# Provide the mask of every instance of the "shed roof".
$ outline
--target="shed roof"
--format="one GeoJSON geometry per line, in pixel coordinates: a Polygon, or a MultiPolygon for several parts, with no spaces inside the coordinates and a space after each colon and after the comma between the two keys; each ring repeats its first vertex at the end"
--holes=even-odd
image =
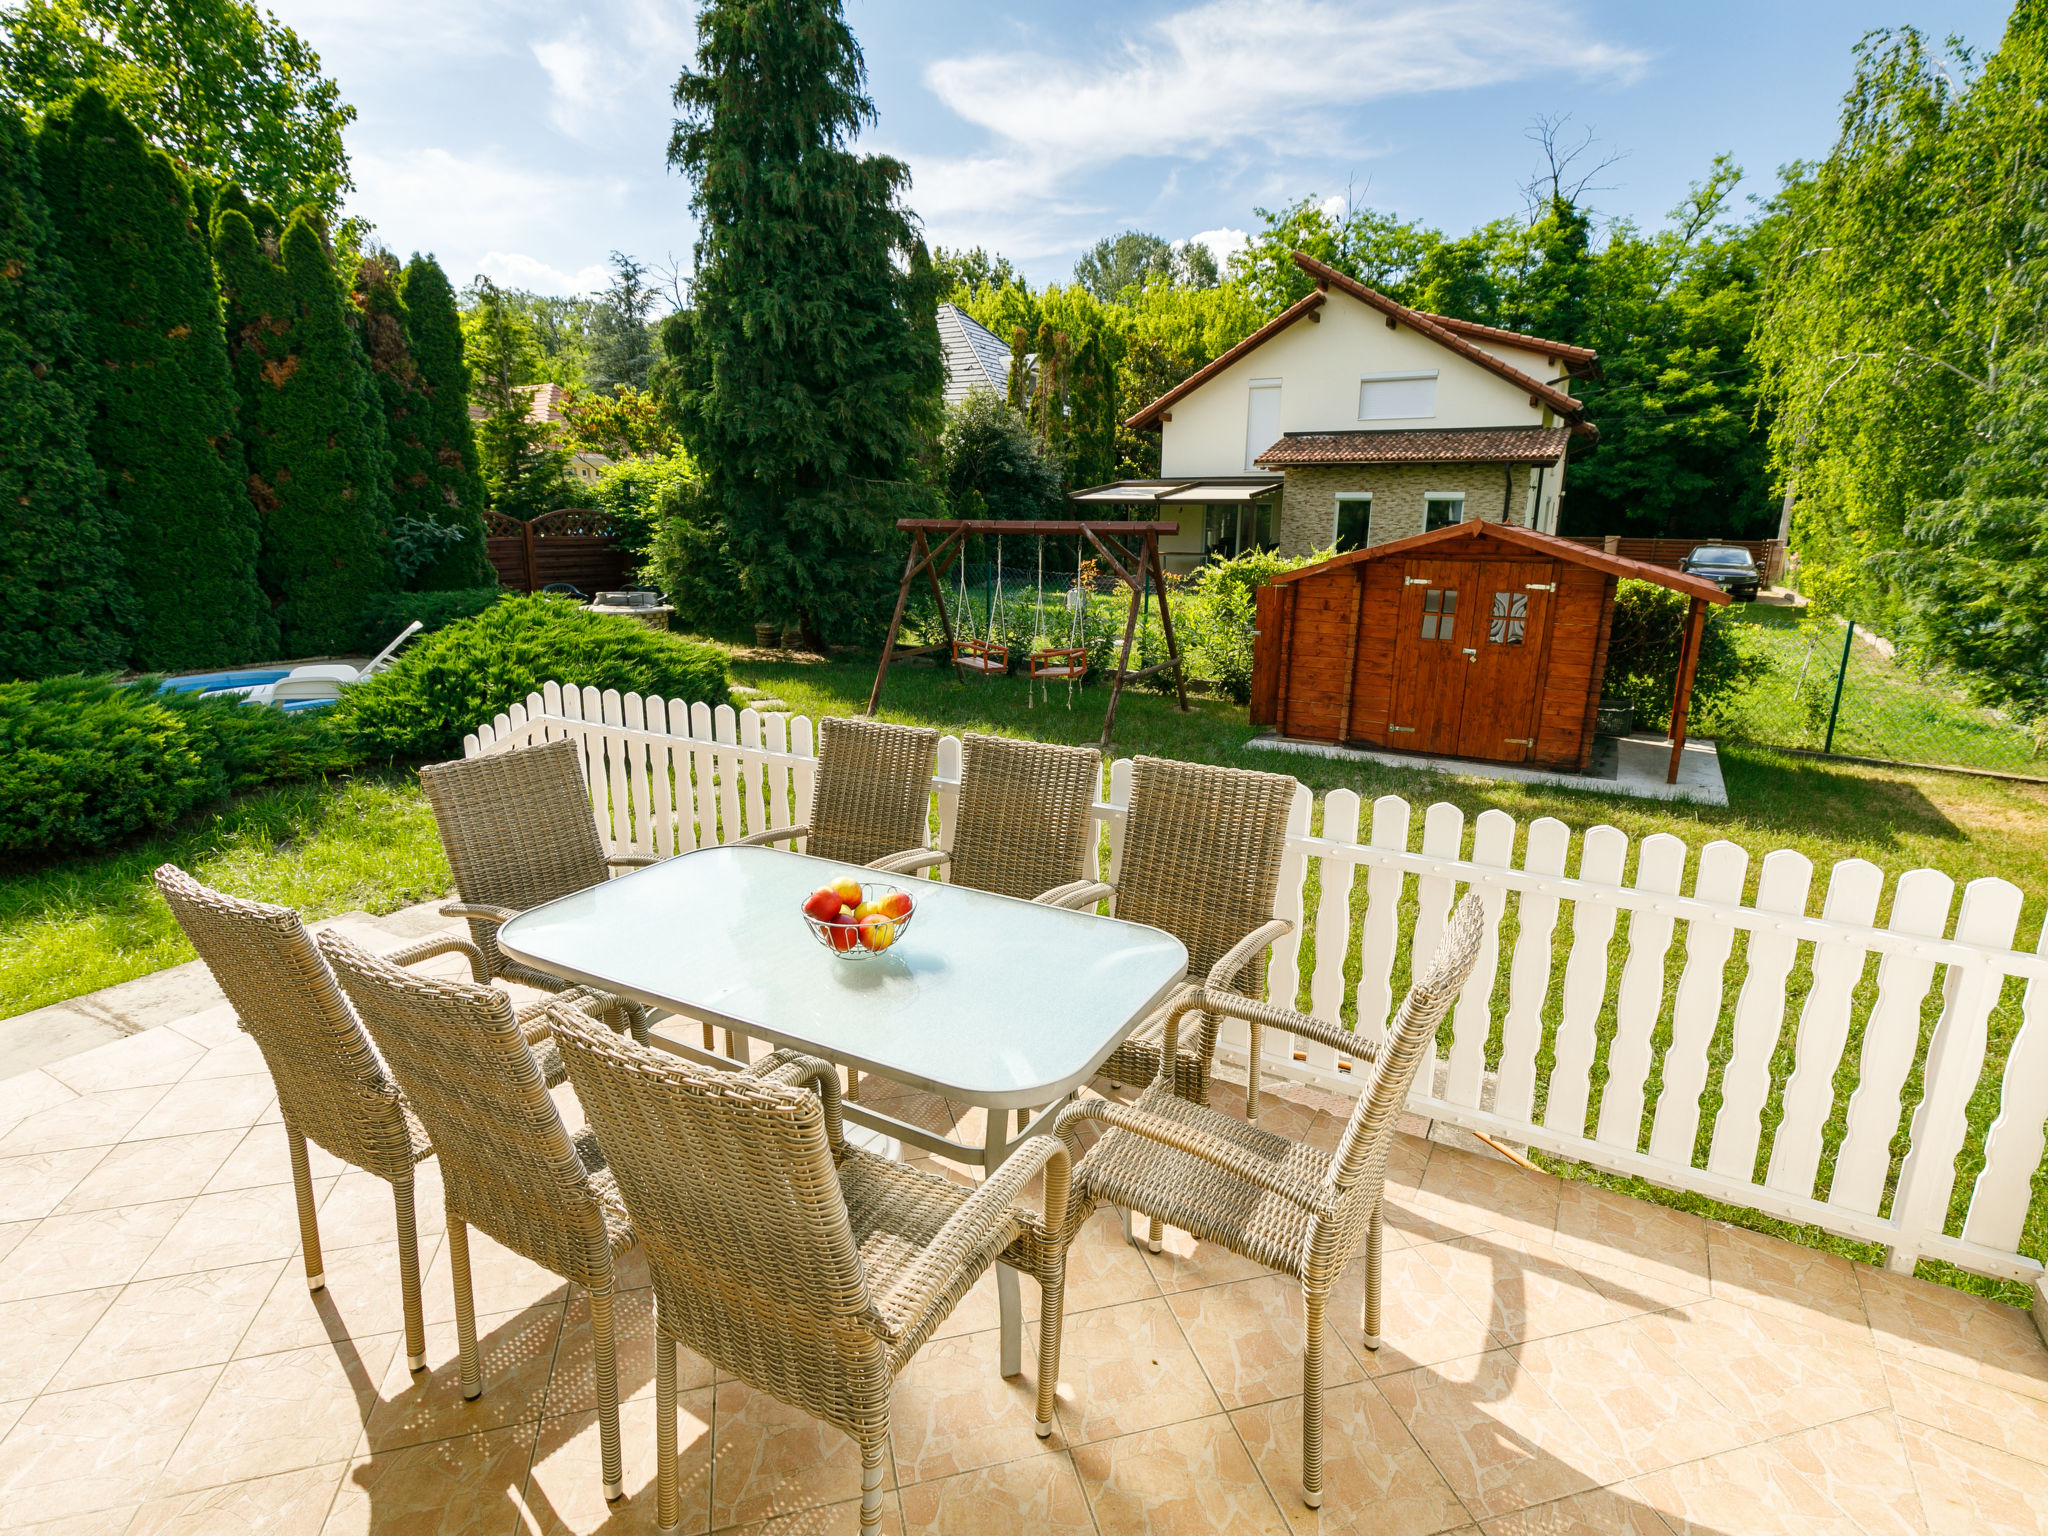
{"type": "Polygon", "coordinates": [[[1624,557],[1558,537],[1500,523],[1467,522],[1333,557],[1274,576],[1273,584],[1292,583],[1340,567],[1387,558],[1419,557],[1434,553],[1453,554],[1482,553],[1463,546],[1496,542],[1509,547],[1496,552],[1502,555],[1533,554],[1593,568],[1615,576],[1647,581],[1710,603],[1725,605],[1732,600],[1717,584],[1701,578],[1624,557]]]}
{"type": "Polygon", "coordinates": [[[1268,469],[1359,464],[1553,464],[1564,455],[1571,432],[1564,427],[1487,427],[1483,428],[1355,429],[1327,432],[1288,433],[1255,458],[1256,465],[1268,469]]]}

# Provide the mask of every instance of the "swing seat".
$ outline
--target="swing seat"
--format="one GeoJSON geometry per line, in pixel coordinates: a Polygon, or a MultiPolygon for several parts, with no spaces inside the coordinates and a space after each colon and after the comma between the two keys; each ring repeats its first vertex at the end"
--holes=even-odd
{"type": "Polygon", "coordinates": [[[1029,658],[1029,677],[1034,680],[1078,680],[1088,672],[1088,651],[1084,648],[1067,648],[1035,652],[1029,658]]]}
{"type": "Polygon", "coordinates": [[[978,672],[984,675],[1006,673],[1009,666],[1009,649],[1006,645],[977,641],[955,641],[951,649],[954,667],[978,672]]]}

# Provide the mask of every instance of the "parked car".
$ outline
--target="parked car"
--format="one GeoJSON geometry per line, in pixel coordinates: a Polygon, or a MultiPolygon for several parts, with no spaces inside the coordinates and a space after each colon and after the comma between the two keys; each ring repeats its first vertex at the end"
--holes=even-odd
{"type": "Polygon", "coordinates": [[[1694,548],[1681,562],[1680,571],[1713,581],[1732,597],[1743,602],[1755,602],[1761,586],[1761,575],[1749,550],[1740,546],[1718,545],[1703,545],[1694,548]]]}

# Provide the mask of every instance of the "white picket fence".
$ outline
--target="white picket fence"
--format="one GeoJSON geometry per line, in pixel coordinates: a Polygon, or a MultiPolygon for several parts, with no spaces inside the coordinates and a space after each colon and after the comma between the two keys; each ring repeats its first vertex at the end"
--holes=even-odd
{"type": "MultiPolygon", "coordinates": [[[[1307,1011],[1335,1022],[1351,1000],[1360,1036],[1379,1036],[1395,1002],[1395,983],[1434,950],[1459,885],[1478,890],[1492,918],[1486,948],[1454,1011],[1448,1057],[1420,1076],[1411,1108],[1430,1118],[1889,1248],[1895,1270],[1928,1255],[1988,1277],[2033,1282],[2043,1264],[2018,1252],[2048,1125],[2048,926],[2031,953],[2013,946],[2024,897],[2009,881],[1982,877],[1965,886],[1949,938],[1956,882],[1938,870],[1914,869],[1897,878],[1887,924],[1876,926],[1885,872],[1858,858],[1830,870],[1818,915],[1810,915],[1814,867],[1801,853],[1780,849],[1763,858],[1753,902],[1743,904],[1749,854],[1725,840],[1701,848],[1691,894],[1681,891],[1688,847],[1667,833],[1643,839],[1627,885],[1628,837],[1609,825],[1585,830],[1569,877],[1572,830],[1552,817],[1531,822],[1516,864],[1517,823],[1497,808],[1480,814],[1468,835],[1463,812],[1446,802],[1428,806],[1414,849],[1411,805],[1395,795],[1373,801],[1362,838],[1360,797],[1340,789],[1315,802],[1305,785],[1294,799],[1276,913],[1296,927],[1270,954],[1270,996],[1306,999],[1307,1011]],[[2020,1009],[1974,1183],[1959,1221],[1949,1219],[1973,1099],[1986,1073],[1990,1020],[1999,1007],[2020,1009]],[[1862,1042],[1830,1178],[1819,1187],[1843,1054],[1857,1023],[1862,1042]],[[1774,1074],[1802,957],[1809,963],[1781,1093],[1774,1074]],[[1893,1154],[1910,1074],[1925,1061],[1903,1160],[1893,1154]],[[1570,949],[1559,975],[1552,942],[1569,907],[1570,949]],[[1720,1096],[1701,1156],[1703,1100],[1717,1086],[1720,1096]],[[1730,1047],[1716,1078],[1711,1044],[1726,1028],[1730,1047]],[[1539,1055],[1549,1034],[1555,1060],[1539,1083],[1539,1055]],[[1595,1061],[1606,1039],[1604,1085],[1595,1093],[1595,1061]],[[1938,1010],[1923,1057],[1923,1010],[1938,1010]],[[1500,953],[1512,895],[1511,953],[1500,953]],[[1747,934],[1746,954],[1731,966],[1737,934],[1747,934]]],[[[599,828],[613,853],[668,855],[803,821],[815,772],[810,719],[549,685],[464,739],[467,757],[564,737],[581,742],[599,828]]],[[[1355,1093],[1350,1061],[1325,1046],[1268,1031],[1260,1073],[1355,1093]]],[[[1118,759],[1094,815],[1105,827],[1110,879],[1118,864],[1132,764],[1118,759]]],[[[961,743],[942,737],[933,787],[941,847],[949,843],[959,788],[961,743]]],[[[1242,1068],[1249,1040],[1240,1025],[1222,1038],[1222,1060],[1242,1068]]]]}

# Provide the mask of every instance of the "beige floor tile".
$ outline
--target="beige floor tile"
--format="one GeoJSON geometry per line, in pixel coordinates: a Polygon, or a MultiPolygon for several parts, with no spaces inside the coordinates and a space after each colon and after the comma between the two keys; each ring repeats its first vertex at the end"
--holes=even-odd
{"type": "Polygon", "coordinates": [[[211,1046],[180,1081],[188,1083],[225,1077],[241,1077],[267,1071],[267,1065],[255,1040],[231,1025],[234,1036],[211,1046]]]}
{"type": "MultiPolygon", "coordinates": [[[[1075,1445],[1219,1413],[1221,1406],[1163,1298],[1067,1316],[1064,1327],[1058,1405],[1059,1430],[1075,1445]]],[[[1029,1328],[1026,1349],[1031,1350],[1036,1330],[1029,1328]]]]}
{"type": "Polygon", "coordinates": [[[1812,1328],[1839,1327],[1862,1330],[1867,1324],[1853,1264],[1842,1257],[1720,1222],[1706,1223],[1712,1294],[1801,1322],[1812,1328]]]}
{"type": "MultiPolygon", "coordinates": [[[[577,1286],[570,1291],[544,1410],[545,1417],[595,1410],[598,1405],[589,1295],[577,1286]]],[[[616,1293],[613,1302],[614,1340],[619,1398],[623,1401],[653,1394],[654,1303],[652,1290],[642,1288],[616,1293]]],[[[678,1390],[689,1391],[712,1385],[713,1373],[708,1363],[686,1347],[677,1346],[678,1390]]]]}
{"type": "Polygon", "coordinates": [[[1773,1442],[1773,1447],[1852,1519],[1860,1531],[1876,1536],[1920,1536],[1925,1530],[1921,1500],[1905,1454],[1900,1423],[1890,1409],[1846,1418],[1773,1442]]]}
{"type": "MultiPolygon", "coordinates": [[[[655,1403],[651,1396],[621,1405],[620,1418],[624,1497],[608,1504],[603,1495],[600,1435],[595,1411],[549,1420],[543,1425],[524,1497],[529,1516],[528,1528],[546,1536],[626,1536],[657,1531],[657,1459],[655,1449],[655,1403]]],[[[680,1530],[686,1534],[708,1530],[712,1474],[711,1455],[712,1391],[702,1389],[679,1394],[677,1421],[680,1530]]]]}
{"type": "MultiPolygon", "coordinates": [[[[336,1178],[317,1210],[322,1248],[349,1247],[394,1240],[396,1232],[396,1210],[393,1184],[379,1176],[348,1168],[336,1178]]],[[[416,1169],[414,1190],[415,1230],[421,1242],[440,1235],[445,1229],[445,1206],[438,1172],[432,1160],[416,1169]]],[[[249,1134],[252,1139],[275,1129],[260,1126],[249,1134]]]]}
{"type": "Polygon", "coordinates": [[[109,1146],[121,1140],[171,1090],[165,1086],[152,1086],[69,1097],[25,1115],[0,1140],[0,1157],[14,1157],[46,1152],[109,1146]]]}
{"type": "Polygon", "coordinates": [[[1023,1460],[903,1487],[900,1494],[905,1536],[1094,1536],[1096,1528],[1078,1478],[1068,1458],[1057,1456],[1023,1460]]]}
{"type": "MultiPolygon", "coordinates": [[[[858,1499],[860,1492],[860,1453],[855,1443],[840,1431],[739,1382],[722,1382],[715,1388],[714,1427],[715,1466],[711,1526],[715,1531],[858,1499]]],[[[893,1469],[885,1459],[884,1486],[894,1490],[893,1469]]]]}
{"type": "Polygon", "coordinates": [[[399,1344],[396,1335],[236,1360],[224,1368],[165,1470],[158,1489],[166,1495],[348,1459],[360,1451],[364,1424],[377,1401],[376,1388],[399,1344]]]}
{"type": "Polygon", "coordinates": [[[90,1173],[70,1191],[58,1209],[65,1214],[195,1196],[203,1191],[210,1177],[239,1141],[241,1133],[225,1131],[121,1144],[106,1150],[90,1173]]]}
{"type": "Polygon", "coordinates": [[[141,1507],[124,1505],[90,1514],[58,1519],[18,1529],[18,1536],[116,1536],[127,1531],[141,1507]]]}
{"type": "Polygon", "coordinates": [[[0,1302],[124,1283],[134,1276],[184,1212],[189,1201],[176,1200],[43,1219],[5,1253],[5,1237],[0,1235],[0,1302]]]}
{"type": "MultiPolygon", "coordinates": [[[[1146,1255],[1160,1291],[1171,1293],[1250,1279],[1273,1273],[1265,1264],[1240,1256],[1219,1245],[1200,1241],[1184,1231],[1168,1228],[1162,1235],[1162,1252],[1157,1255],[1146,1255]]],[[[1114,1211],[1098,1212],[1098,1219],[1108,1217],[1113,1242],[1122,1243],[1121,1230],[1114,1211]]],[[[1142,1240],[1146,1233],[1142,1223],[1136,1230],[1142,1240]]]]}
{"type": "Polygon", "coordinates": [[[1906,1454],[1916,1480],[1930,1536],[2044,1536],[2048,1531],[2048,1470],[2038,1464],[1944,1432],[1908,1422],[1900,1426],[1906,1454]]]}
{"type": "Polygon", "coordinates": [[[1320,1512],[1310,1509],[1301,1498],[1302,1407],[1300,1398],[1272,1402],[1235,1412],[1231,1418],[1281,1510],[1297,1532],[1333,1535],[1354,1531],[1372,1536],[1429,1536],[1468,1524],[1468,1517],[1452,1491],[1373,1384],[1359,1383],[1329,1390],[1324,1403],[1324,1505],[1320,1512]]]}
{"type": "Polygon", "coordinates": [[[317,1536],[326,1521],[346,1464],[336,1463],[149,1501],[142,1507],[125,1536],[317,1536]]]}
{"type": "Polygon", "coordinates": [[[1531,1374],[1623,1474],[1634,1475],[1725,1451],[1762,1438],[1762,1429],[1752,1418],[1730,1410],[1711,1397],[1655,1342],[1662,1330],[1646,1326],[1646,1319],[1633,1319],[1588,1330],[1516,1345],[1512,1351],[1524,1372],[1531,1374]]]}
{"type": "Polygon", "coordinates": [[[522,1492],[532,1458],[538,1426],[526,1424],[487,1433],[437,1441],[356,1460],[343,1474],[324,1528],[325,1536],[507,1536],[530,1529],[522,1517],[522,1492]]]}
{"type": "Polygon", "coordinates": [[[1880,1412],[1669,1468],[1629,1482],[1625,1491],[1654,1507],[1678,1536],[1743,1536],[1751,1532],[1801,1536],[1886,1536],[1924,1532],[1912,1479],[1889,1414],[1880,1412]]]}
{"type": "Polygon", "coordinates": [[[901,1482],[924,1482],[1010,1461],[1030,1460],[1056,1453],[1064,1444],[1057,1427],[1049,1440],[1039,1441],[1034,1430],[1037,1367],[1034,1330],[1021,1376],[1007,1380],[1000,1375],[999,1333],[992,1331],[929,1341],[896,1380],[891,1406],[892,1446],[901,1482]]]}
{"type": "Polygon", "coordinates": [[[224,1001],[178,1019],[163,1027],[174,1030],[208,1049],[216,1049],[239,1040],[249,1040],[247,1033],[240,1028],[238,1017],[232,1005],[224,1001]]]}
{"type": "Polygon", "coordinates": [[[1623,1299],[1596,1285],[1572,1259],[1551,1245],[1521,1239],[1505,1231],[1425,1246],[1416,1252],[1442,1275],[1454,1293],[1504,1342],[1514,1343],[1557,1335],[1617,1322],[1651,1309],[1657,1304],[1652,1298],[1623,1299]]]}
{"type": "Polygon", "coordinates": [[[1671,1529],[1654,1509],[1617,1488],[1601,1488],[1488,1521],[1480,1529],[1484,1536],[1671,1536],[1671,1529]]]}
{"type": "MultiPolygon", "coordinates": [[[[1070,1314],[1159,1296],[1159,1289],[1142,1249],[1124,1242],[1116,1212],[1107,1205],[1096,1212],[1077,1235],[1068,1253],[1065,1282],[1065,1308],[1070,1314]]],[[[1021,1278],[1026,1317],[1036,1317],[1040,1294],[1034,1279],[1021,1278]]]]}
{"type": "Polygon", "coordinates": [[[1469,1512],[1482,1520],[1617,1481],[1618,1468],[1593,1438],[1506,1349],[1377,1379],[1377,1385],[1469,1512]]]}
{"type": "Polygon", "coordinates": [[[0,1137],[4,1137],[29,1116],[74,1100],[78,1096],[43,1070],[35,1069],[0,1080],[0,1137]]]}
{"type": "MultiPolygon", "coordinates": [[[[290,1182],[292,1175],[287,1137],[282,1124],[262,1124],[241,1133],[233,1151],[211,1177],[204,1192],[211,1193],[290,1182]]],[[[346,1164],[309,1140],[307,1144],[310,1174],[318,1180],[355,1172],[346,1164]]],[[[438,1189],[436,1185],[435,1225],[438,1230],[438,1189]]],[[[423,1230],[427,1212],[421,1212],[423,1230]]]]}
{"type": "Polygon", "coordinates": [[[207,1368],[65,1393],[46,1393],[31,1404],[0,1443],[0,1529],[140,1504],[149,1493],[214,1384],[219,1368],[207,1368]]]}
{"type": "Polygon", "coordinates": [[[80,1148],[0,1160],[0,1223],[39,1219],[58,1210],[67,1195],[92,1172],[107,1153],[103,1148],[80,1148]]]}
{"type": "Polygon", "coordinates": [[[25,1398],[41,1392],[122,1291],[120,1286],[110,1286],[0,1304],[0,1399],[25,1398]]]}
{"type": "Polygon", "coordinates": [[[1878,1353],[1866,1337],[1831,1325],[1817,1330],[1788,1315],[1761,1311],[1724,1300],[1711,1300],[1686,1309],[1648,1316],[1638,1324],[1646,1335],[1734,1416],[1754,1422],[1760,1436],[1793,1433],[1839,1418],[1884,1407],[1889,1403],[1878,1353]]]}
{"type": "Polygon", "coordinates": [[[1474,1154],[1434,1144],[1417,1193],[1408,1204],[1470,1234],[1500,1231],[1546,1243],[1553,1241],[1559,1213],[1560,1181],[1548,1174],[1530,1172],[1502,1158],[1474,1154]]]}
{"type": "Polygon", "coordinates": [[[1943,1431],[2043,1464],[2048,1464],[2048,1402],[1987,1383],[1977,1378],[1941,1370],[1901,1355],[1882,1355],[1883,1371],[1894,1409],[1901,1419],[1943,1431]]]}
{"type": "Polygon", "coordinates": [[[1355,1357],[1368,1375],[1381,1375],[1479,1354],[1503,1342],[1485,1326],[1481,1311],[1488,1303],[1484,1289],[1468,1299],[1459,1295],[1449,1275],[1429,1260],[1426,1248],[1387,1251],[1382,1258],[1381,1342],[1377,1350],[1364,1347],[1365,1266],[1362,1259],[1353,1261],[1333,1289],[1329,1312],[1333,1328],[1352,1348],[1355,1357]]]}
{"type": "MultiPolygon", "coordinates": [[[[480,1315],[519,1311],[538,1303],[565,1300],[569,1283],[471,1227],[469,1234],[470,1267],[475,1310],[480,1315]]],[[[431,1267],[423,1278],[423,1307],[428,1322],[452,1321],[454,1317],[453,1279],[445,1236],[440,1241],[431,1267]]]]}
{"type": "MultiPolygon", "coordinates": [[[[1305,1313],[1299,1281],[1270,1272],[1258,1278],[1174,1294],[1167,1302],[1226,1410],[1302,1393],[1306,1336],[1305,1313]]],[[[1325,1384],[1333,1386],[1362,1379],[1364,1373],[1335,1327],[1327,1327],[1323,1367],[1325,1384]]],[[[1326,1307],[1326,1323],[1334,1323],[1326,1307]]]]}
{"type": "Polygon", "coordinates": [[[1919,1279],[1858,1265],[1856,1271],[1877,1349],[2048,1402],[2048,1349],[2028,1312],[1919,1279]]]}
{"type": "Polygon", "coordinates": [[[1195,1536],[1199,1533],[1286,1533],[1288,1526],[1228,1419],[1221,1415],[1181,1423],[1075,1448],[1073,1461],[1102,1536],[1195,1536]]]}
{"type": "MultiPolygon", "coordinates": [[[[174,1227],[144,1263],[137,1277],[146,1278],[289,1258],[300,1251],[300,1231],[295,1191],[289,1183],[199,1196],[192,1200],[174,1227]]],[[[315,1201],[322,1197],[333,1180],[313,1180],[315,1201]]]]}
{"type": "Polygon", "coordinates": [[[149,1086],[166,1086],[181,1080],[205,1053],[203,1047],[174,1030],[153,1029],[125,1037],[46,1066],[44,1072],[80,1094],[149,1086]]]}
{"type": "Polygon", "coordinates": [[[1692,1292],[1706,1293],[1710,1286],[1706,1222],[1699,1217],[1579,1181],[1560,1181],[1558,1221],[1554,1246],[1568,1257],[1584,1259],[1692,1292]]]}
{"type": "MultiPolygon", "coordinates": [[[[317,1293],[308,1290],[302,1258],[288,1260],[235,1353],[240,1358],[403,1331],[403,1309],[396,1242],[392,1241],[348,1249],[324,1249],[322,1258],[325,1286],[317,1293]]],[[[430,1269],[439,1239],[422,1239],[421,1270],[430,1269]]]]}
{"type": "Polygon", "coordinates": [[[132,1282],[120,1293],[51,1382],[51,1390],[63,1390],[228,1362],[271,1289],[282,1266],[280,1261],[132,1282]]]}
{"type": "Polygon", "coordinates": [[[366,1446],[372,1455],[426,1441],[482,1432],[541,1418],[560,1331],[562,1304],[541,1303],[524,1311],[477,1318],[477,1337],[482,1393],[474,1402],[462,1398],[455,1324],[433,1324],[426,1329],[427,1370],[412,1373],[402,1350],[393,1353],[368,1420],[366,1446]]]}
{"type": "Polygon", "coordinates": [[[245,1076],[185,1081],[167,1089],[122,1139],[139,1140],[216,1130],[244,1130],[262,1120],[275,1102],[274,1086],[268,1072],[253,1072],[245,1076]]]}
{"type": "MultiPolygon", "coordinates": [[[[721,1528],[718,1536],[858,1536],[859,1500],[853,1500],[827,1505],[815,1506],[752,1522],[721,1528]]],[[[882,1536],[900,1536],[903,1530],[899,1494],[891,1487],[883,1495],[879,1530],[882,1536]]]]}
{"type": "Polygon", "coordinates": [[[31,1405],[31,1400],[25,1398],[7,1402],[0,1402],[0,1440],[4,1440],[7,1433],[31,1405]]]}

